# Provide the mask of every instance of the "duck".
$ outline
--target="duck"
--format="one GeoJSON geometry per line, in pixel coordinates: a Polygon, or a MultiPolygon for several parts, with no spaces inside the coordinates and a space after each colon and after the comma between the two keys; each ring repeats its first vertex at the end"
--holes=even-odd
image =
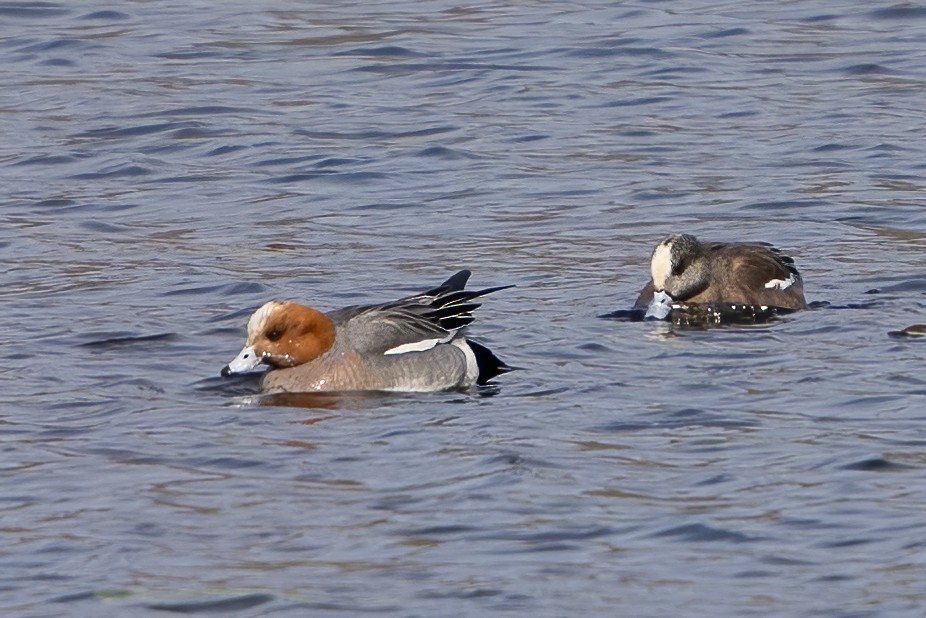
{"type": "Polygon", "coordinates": [[[470,291],[464,289],[471,275],[470,270],[461,270],[437,287],[420,294],[381,304],[351,306],[326,313],[293,301],[270,301],[258,308],[248,319],[246,343],[238,355],[220,371],[226,377],[269,368],[260,379],[261,393],[364,391],[428,392],[461,389],[485,385],[493,378],[512,369],[486,347],[466,337],[463,330],[474,321],[473,312],[482,305],[475,299],[513,286],[508,285],[470,291]]]}
{"type": "Polygon", "coordinates": [[[888,334],[895,337],[926,337],[926,324],[915,324],[898,331],[893,331],[888,334]]]}
{"type": "Polygon", "coordinates": [[[780,313],[800,310],[807,308],[802,277],[791,258],[772,246],[756,243],[731,243],[702,241],[690,234],[672,234],[658,243],[652,253],[650,267],[652,279],[641,289],[633,310],[645,311],[645,317],[665,319],[677,311],[682,321],[723,322],[730,318],[758,319],[780,313]]]}

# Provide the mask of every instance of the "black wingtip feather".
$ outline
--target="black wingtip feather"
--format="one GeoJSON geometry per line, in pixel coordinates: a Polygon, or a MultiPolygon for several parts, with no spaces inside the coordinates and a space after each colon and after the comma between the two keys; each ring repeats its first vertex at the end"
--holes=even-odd
{"type": "Polygon", "coordinates": [[[481,303],[470,302],[464,303],[436,306],[432,305],[433,309],[426,314],[428,317],[432,317],[436,319],[441,319],[457,315],[469,314],[481,307],[481,303]]]}
{"type": "Polygon", "coordinates": [[[482,296],[499,291],[515,287],[517,286],[514,284],[508,284],[510,285],[499,286],[487,288],[480,290],[472,292],[473,298],[482,296]]]}
{"type": "Polygon", "coordinates": [[[468,314],[466,315],[456,315],[440,319],[439,323],[441,327],[448,331],[454,331],[466,327],[474,321],[474,317],[468,314]]]}
{"type": "Polygon", "coordinates": [[[426,292],[426,295],[431,296],[436,296],[451,291],[460,291],[464,290],[465,286],[469,279],[472,273],[468,269],[463,269],[453,275],[438,287],[426,292]]]}
{"type": "Polygon", "coordinates": [[[420,298],[427,300],[430,296],[429,311],[424,315],[429,319],[436,322],[443,328],[449,331],[465,327],[474,321],[472,313],[482,305],[473,301],[477,298],[497,291],[513,287],[513,285],[498,286],[475,291],[468,291],[461,289],[453,289],[456,285],[463,286],[471,273],[467,270],[463,270],[454,275],[438,288],[427,293],[420,298]]]}

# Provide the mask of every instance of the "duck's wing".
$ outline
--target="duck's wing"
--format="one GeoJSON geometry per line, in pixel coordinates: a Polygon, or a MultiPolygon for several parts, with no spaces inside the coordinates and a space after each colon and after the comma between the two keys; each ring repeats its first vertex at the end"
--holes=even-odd
{"type": "Polygon", "coordinates": [[[463,328],[474,321],[473,312],[482,305],[474,300],[493,292],[514,286],[501,286],[472,291],[467,291],[463,289],[470,275],[469,271],[464,270],[455,274],[440,286],[421,294],[378,305],[346,308],[329,314],[336,326],[348,336],[353,347],[362,354],[397,354],[431,349],[436,345],[449,341],[463,328]]]}
{"type": "Polygon", "coordinates": [[[734,279],[745,282],[757,288],[766,289],[786,289],[792,285],[801,282],[801,276],[794,263],[793,259],[774,247],[756,244],[713,246],[711,250],[721,252],[726,259],[722,261],[728,266],[734,279]]]}
{"type": "Polygon", "coordinates": [[[716,248],[723,258],[714,262],[715,275],[723,282],[721,286],[730,302],[779,307],[787,309],[800,309],[806,306],[803,293],[803,280],[792,259],[778,250],[768,246],[767,245],[729,245],[716,248]],[[718,266],[724,270],[717,274],[718,266]]]}

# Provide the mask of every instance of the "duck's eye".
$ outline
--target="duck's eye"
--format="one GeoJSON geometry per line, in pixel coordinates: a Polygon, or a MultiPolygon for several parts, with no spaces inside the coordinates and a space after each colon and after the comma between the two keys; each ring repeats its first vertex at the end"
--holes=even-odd
{"type": "Polygon", "coordinates": [[[271,341],[276,341],[280,339],[283,335],[283,331],[279,329],[274,329],[269,331],[266,335],[267,339],[271,341]]]}

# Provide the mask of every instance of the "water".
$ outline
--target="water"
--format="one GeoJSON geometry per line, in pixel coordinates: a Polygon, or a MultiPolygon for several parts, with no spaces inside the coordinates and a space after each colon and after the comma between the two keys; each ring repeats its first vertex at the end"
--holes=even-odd
{"type": "Polygon", "coordinates": [[[887,334],[926,320],[926,212],[923,208],[926,10],[911,4],[804,1],[753,4],[680,2],[463,4],[401,1],[385,3],[248,2],[0,3],[0,144],[3,347],[0,614],[13,616],[217,614],[229,616],[365,615],[920,616],[924,605],[925,340],[887,334]],[[270,298],[297,298],[323,309],[388,299],[429,288],[462,266],[474,270],[472,286],[518,285],[488,298],[472,331],[518,370],[487,393],[331,397],[255,403],[253,382],[225,382],[216,374],[241,347],[248,312],[270,298]],[[766,325],[700,331],[598,318],[629,306],[645,281],[649,250],[664,234],[680,230],[710,239],[771,241],[795,257],[816,308],[766,325]]]}

